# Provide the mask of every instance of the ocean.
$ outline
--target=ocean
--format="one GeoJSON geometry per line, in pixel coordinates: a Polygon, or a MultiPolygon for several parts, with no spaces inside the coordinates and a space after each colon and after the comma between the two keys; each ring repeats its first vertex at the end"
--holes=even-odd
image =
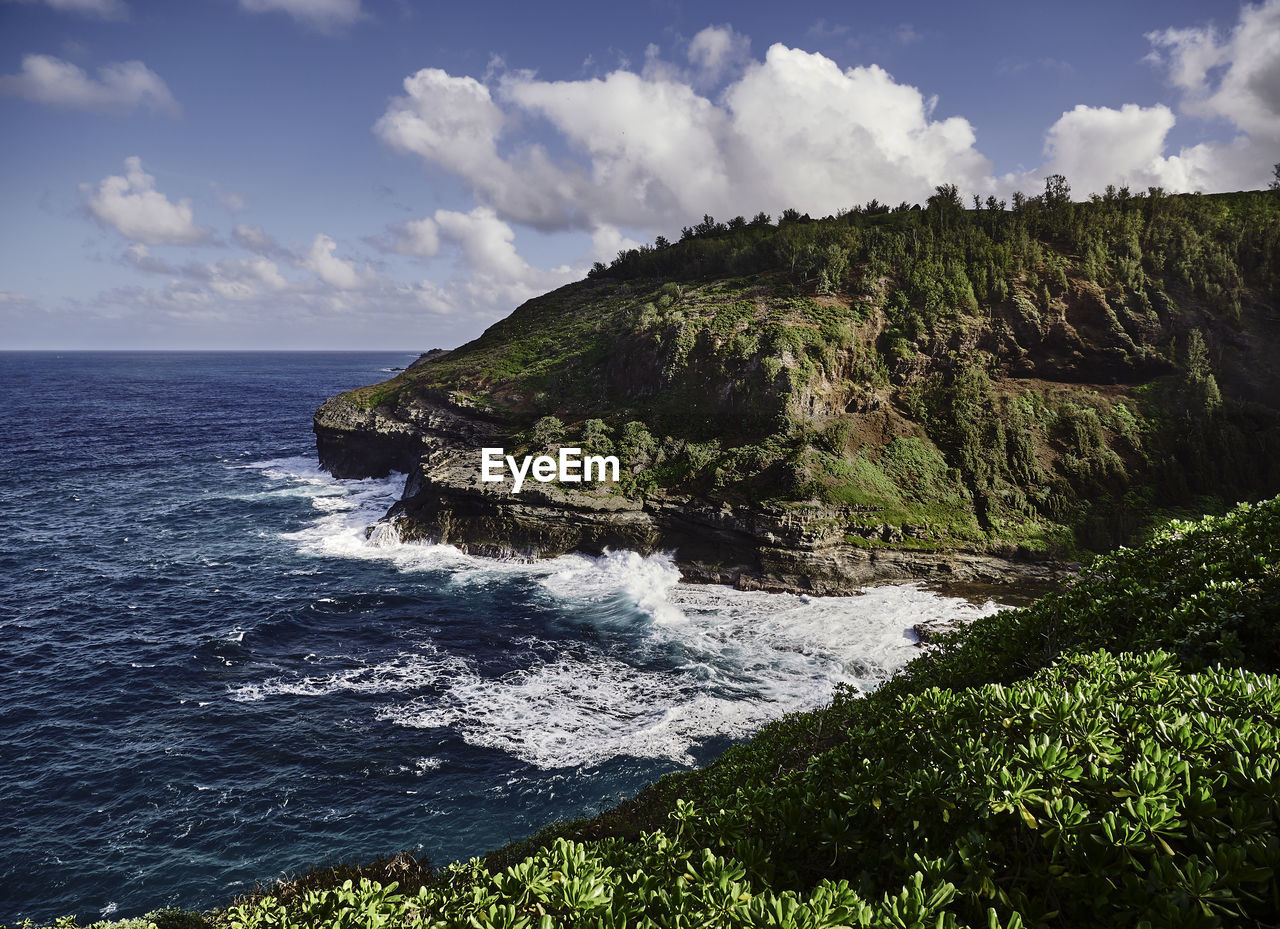
{"type": "Polygon", "coordinates": [[[476,855],[558,819],[595,813],[665,773],[705,762],[773,718],[826,703],[839,683],[870,690],[919,652],[910,625],[926,618],[981,615],[995,610],[912,585],[876,587],[857,597],[813,598],[683,584],[670,555],[569,556],[531,564],[474,558],[446,546],[406,545],[386,533],[364,533],[399,495],[404,478],[340,482],[317,469],[310,417],[318,403],[335,392],[380,380],[414,359],[413,353],[0,353],[0,400],[7,416],[0,445],[0,924],[65,915],[122,918],[167,905],[206,909],[283,873],[410,850],[439,864],[476,855]]]}

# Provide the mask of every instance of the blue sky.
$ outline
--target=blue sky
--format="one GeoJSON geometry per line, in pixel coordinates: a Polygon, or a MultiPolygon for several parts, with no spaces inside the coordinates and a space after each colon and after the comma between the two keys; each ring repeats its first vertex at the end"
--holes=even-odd
{"type": "Polygon", "coordinates": [[[795,208],[821,216],[868,200],[921,202],[938,183],[956,183],[967,194],[1038,192],[1047,173],[1064,172],[1079,198],[1110,183],[1210,191],[1262,187],[1280,156],[1280,1],[1237,3],[885,3],[417,3],[410,0],[0,0],[0,348],[426,348],[461,344],[535,294],[581,277],[592,262],[712,214],[720,218],[795,208]]]}

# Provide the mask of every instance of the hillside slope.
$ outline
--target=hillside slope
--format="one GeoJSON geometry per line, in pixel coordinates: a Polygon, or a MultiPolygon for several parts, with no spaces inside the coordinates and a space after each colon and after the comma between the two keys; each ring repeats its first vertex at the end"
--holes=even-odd
{"type": "Polygon", "coordinates": [[[610,547],[675,549],[687,576],[751,586],[834,593],[882,576],[1004,579],[1119,544],[1170,513],[1211,510],[1280,489],[1280,199],[1267,192],[1181,197],[1113,192],[1088,203],[1072,203],[1054,185],[1017,208],[962,209],[953,188],[941,188],[925,209],[868,207],[818,221],[789,214],[775,225],[763,217],[687,228],[681,242],[628,251],[584,280],[530,301],[466,346],[429,355],[390,381],[331,398],[316,414],[321,463],[341,477],[408,472],[405,498],[390,515],[405,537],[439,539],[485,554],[540,556],[610,547]],[[518,456],[570,445],[621,457],[625,475],[617,485],[485,484],[480,481],[480,447],[499,446],[518,456]]]}

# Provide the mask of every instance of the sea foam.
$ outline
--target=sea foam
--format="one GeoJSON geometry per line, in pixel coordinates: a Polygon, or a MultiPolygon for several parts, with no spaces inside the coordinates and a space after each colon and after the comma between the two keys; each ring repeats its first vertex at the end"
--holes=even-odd
{"type": "Polygon", "coordinates": [[[911,625],[925,619],[973,619],[999,607],[940,595],[917,584],[878,586],[853,596],[824,597],[742,591],[722,586],[685,584],[670,553],[643,556],[625,550],[596,557],[572,555],[530,563],[477,558],[450,546],[402,542],[393,525],[376,522],[399,496],[404,476],[360,481],[337,481],[306,459],[283,459],[257,464],[278,491],[310,494],[317,515],[309,524],[285,537],[308,555],[385,560],[404,573],[406,581],[479,589],[499,577],[526,581],[533,609],[538,601],[591,635],[526,637],[520,655],[526,666],[495,675],[470,655],[444,653],[431,645],[375,663],[295,678],[281,676],[231,691],[235,700],[359,693],[384,697],[372,712],[379,719],[409,728],[445,730],[475,746],[499,750],[541,769],[597,765],[622,755],[691,765],[695,748],[710,738],[744,738],[771,720],[828,703],[838,686],[869,691],[920,652],[911,625]]]}

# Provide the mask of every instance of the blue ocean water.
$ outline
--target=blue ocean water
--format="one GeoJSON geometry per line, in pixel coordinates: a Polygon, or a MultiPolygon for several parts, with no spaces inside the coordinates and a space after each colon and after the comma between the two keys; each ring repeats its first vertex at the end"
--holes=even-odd
{"type": "Polygon", "coordinates": [[[667,771],[704,761],[772,718],[825,702],[838,682],[869,688],[915,654],[909,625],[923,618],[990,611],[913,585],[878,588],[850,598],[805,598],[682,584],[670,557],[623,553],[522,564],[473,559],[445,546],[405,545],[386,532],[364,533],[398,495],[404,480],[336,481],[316,468],[310,415],[325,396],[384,378],[415,356],[395,353],[0,353],[0,582],[0,921],[134,915],[165,905],[213,907],[260,881],[337,860],[359,861],[409,848],[439,863],[480,853],[557,818],[589,814],[667,771]]]}

